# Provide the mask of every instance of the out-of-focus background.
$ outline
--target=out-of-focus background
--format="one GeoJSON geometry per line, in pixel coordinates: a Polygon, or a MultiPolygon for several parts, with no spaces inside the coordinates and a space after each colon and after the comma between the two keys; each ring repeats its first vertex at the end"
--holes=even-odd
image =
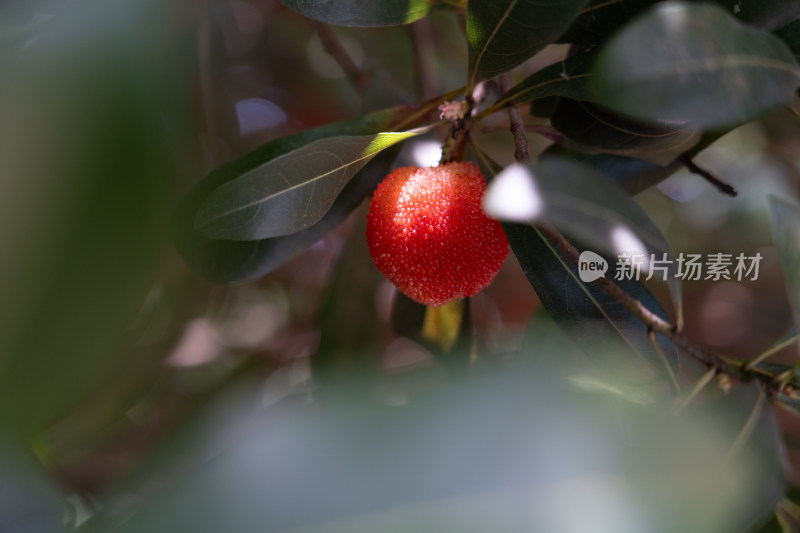
{"type": "MultiPolygon", "coordinates": [[[[492,285],[471,300],[481,358],[477,367],[493,375],[515,367],[532,382],[497,380],[422,413],[397,422],[379,409],[413,409],[454,385],[443,366],[418,342],[395,334],[389,324],[395,290],[371,265],[363,236],[364,206],[333,232],[261,280],[227,286],[206,282],[188,267],[167,239],[170,213],[182,195],[213,168],[280,136],[386,107],[416,102],[462,86],[467,62],[463,14],[445,9],[411,25],[386,28],[332,28],[304,18],[273,0],[201,0],[185,2],[75,0],[70,2],[5,0],[0,7],[0,443],[1,522],[15,531],[56,531],[62,527],[122,528],[132,514],[134,531],[234,531],[258,530],[353,531],[389,522],[405,524],[449,523],[440,530],[481,530],[473,511],[495,529],[515,531],[518,509],[535,499],[543,531],[662,531],[641,526],[663,511],[630,503],[640,486],[650,503],[671,486],[652,482],[613,441],[654,425],[652,440],[663,463],[640,457],[658,473],[710,464],[705,480],[713,490],[724,471],[732,489],[699,511],[688,496],[668,509],[673,515],[692,517],[684,531],[724,531],[733,510],[750,496],[736,490],[774,471],[754,459],[730,470],[703,457],[662,454],[663,443],[702,441],[721,448],[735,439],[738,423],[705,431],[702,417],[660,434],[653,419],[635,410],[649,402],[578,378],[574,389],[608,400],[609,410],[591,418],[572,396],[542,377],[584,367],[587,360],[553,329],[512,254],[492,285]],[[312,379],[311,368],[322,367],[333,384],[360,390],[353,405],[327,413],[314,406],[326,389],[312,379]],[[596,518],[567,524],[558,520],[576,520],[575,505],[596,518]],[[413,464],[417,478],[391,465],[413,464]],[[394,479],[398,490],[373,498],[394,479]],[[264,507],[275,521],[262,524],[264,507]]],[[[800,120],[782,108],[725,136],[698,157],[697,162],[737,188],[739,197],[726,198],[696,176],[682,172],[637,197],[678,253],[762,253],[758,281],[685,282],[684,289],[685,335],[721,353],[748,359],[771,345],[794,324],[770,230],[766,199],[770,193],[797,199],[800,120]]],[[[476,139],[501,164],[513,161],[513,146],[504,114],[475,131],[476,139]]],[[[396,164],[435,165],[445,131],[441,129],[405,145],[396,164]]],[[[785,438],[789,480],[800,483],[793,443],[800,434],[794,417],[777,413],[785,438]]],[[[564,56],[567,48],[554,45],[515,71],[515,80],[564,56]]],[[[667,289],[654,282],[651,289],[669,310],[667,289]]],[[[743,425],[753,400],[745,389],[740,410],[743,425]]],[[[546,149],[548,141],[530,133],[533,153],[546,149]]],[[[797,348],[789,347],[775,359],[793,363],[797,348]]]]}

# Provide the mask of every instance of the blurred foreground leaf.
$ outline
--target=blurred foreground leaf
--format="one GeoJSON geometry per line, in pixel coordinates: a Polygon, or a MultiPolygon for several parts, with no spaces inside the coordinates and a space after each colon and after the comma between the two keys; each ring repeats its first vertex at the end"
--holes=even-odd
{"type": "Polygon", "coordinates": [[[743,25],[721,8],[715,5],[678,2],[666,2],[625,26],[600,52],[590,86],[596,102],[617,111],[640,119],[679,125],[692,124],[699,127],[719,127],[739,124],[753,119],[777,105],[791,102],[796,88],[800,83],[800,69],[786,45],[776,36],[743,25]]]}
{"type": "Polygon", "coordinates": [[[159,11],[152,2],[123,1],[110,4],[91,2],[71,6],[51,24],[44,26],[35,43],[13,58],[0,86],[0,138],[0,178],[4,194],[0,196],[0,247],[10,251],[0,265],[0,377],[0,422],[27,432],[36,432],[104,387],[110,377],[129,367],[136,334],[129,325],[145,298],[166,248],[162,238],[172,161],[164,131],[165,115],[173,119],[182,107],[170,96],[180,92],[167,74],[167,61],[182,58],[180,46],[173,49],[175,55],[163,53],[162,42],[146,37],[147,32],[161,28],[151,22],[159,11]]]}
{"type": "MultiPolygon", "coordinates": [[[[4,533],[55,533],[69,530],[65,523],[64,495],[58,489],[47,473],[25,447],[21,446],[0,432],[0,527],[4,533]]],[[[72,521],[72,514],[69,510],[67,516],[72,521]]]]}
{"type": "MultiPolygon", "coordinates": [[[[610,2],[606,0],[590,0],[570,27],[558,40],[558,42],[579,44],[587,48],[603,42],[623,25],[643,11],[660,0],[618,0],[610,2]]],[[[715,0],[718,4],[742,22],[770,31],[782,26],[800,15],[800,4],[783,0],[760,0],[756,2],[743,2],[739,0],[715,0]]]]}
{"type": "MultiPolygon", "coordinates": [[[[149,491],[141,503],[118,514],[112,504],[84,530],[159,533],[168,531],[345,533],[426,531],[467,533],[531,531],[577,533],[585,531],[723,533],[741,530],[767,514],[784,492],[778,436],[770,411],[764,411],[754,431],[731,462],[724,457],[743,425],[754,389],[745,387],[701,409],[692,409],[673,419],[666,405],[654,404],[644,406],[573,386],[562,376],[543,370],[537,376],[504,374],[493,379],[474,379],[430,398],[402,406],[390,407],[360,403],[326,404],[251,415],[239,440],[180,480],[149,491]]],[[[238,407],[222,419],[252,411],[238,407]]]]}

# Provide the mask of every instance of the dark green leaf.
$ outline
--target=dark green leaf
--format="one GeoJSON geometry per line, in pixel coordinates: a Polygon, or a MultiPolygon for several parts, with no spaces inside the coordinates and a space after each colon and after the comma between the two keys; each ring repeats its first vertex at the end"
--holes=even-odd
{"type": "Polygon", "coordinates": [[[553,96],[562,96],[578,100],[589,100],[587,84],[594,56],[589,54],[583,54],[578,56],[571,57],[544,68],[534,73],[518,84],[513,87],[494,104],[482,113],[489,114],[498,110],[510,103],[520,104],[553,96]]]}
{"type": "Polygon", "coordinates": [[[529,113],[531,116],[543,118],[549,118],[554,111],[559,98],[556,96],[548,96],[531,102],[529,113]]]}
{"type": "Polygon", "coordinates": [[[467,25],[469,62],[469,87],[481,79],[488,79],[514,68],[552,42],[563,32],[585,4],[587,0],[564,0],[557,2],[544,2],[533,0],[473,0],[468,3],[467,25]]]}
{"type": "Polygon", "coordinates": [[[796,316],[800,316],[800,207],[784,199],[776,197],[770,197],[770,209],[772,221],[773,237],[783,270],[788,293],[788,298],[796,316]]]}
{"type": "MultiPolygon", "coordinates": [[[[570,27],[557,41],[563,43],[574,43],[587,47],[599,44],[639,13],[658,2],[660,0],[590,0],[587,6],[583,9],[570,27]]],[[[731,0],[716,0],[726,11],[745,23],[770,31],[785,24],[800,15],[800,3],[783,0],[765,0],[753,1],[731,0]]]]}
{"type": "Polygon", "coordinates": [[[587,154],[574,151],[558,145],[553,145],[542,154],[541,158],[558,157],[562,159],[570,159],[588,166],[601,173],[607,178],[629,194],[635,195],[652,186],[656,185],[670,176],[682,167],[679,162],[673,162],[665,167],[637,159],[609,154],[587,154]]]}
{"type": "Polygon", "coordinates": [[[718,127],[742,123],[757,117],[774,106],[791,101],[796,87],[800,84],[800,69],[786,45],[776,36],[743,25],[721,8],[715,5],[666,2],[629,24],[604,47],[600,54],[589,86],[596,102],[619,112],[650,121],[664,122],[674,125],[693,124],[700,127],[718,127]]]}
{"type": "MultiPolygon", "coordinates": [[[[615,257],[619,254],[641,254],[649,262],[652,256],[657,260],[666,260],[667,272],[652,271],[652,277],[666,281],[670,287],[677,314],[681,311],[680,281],[677,277],[677,267],[670,247],[660,230],[630,196],[590,168],[568,160],[562,160],[551,157],[529,167],[529,176],[535,187],[534,194],[538,194],[541,208],[528,222],[546,220],[568,236],[578,240],[589,250],[606,254],[615,257]]],[[[503,211],[504,194],[522,196],[522,191],[516,194],[514,190],[500,191],[504,184],[502,173],[490,184],[487,196],[487,209],[495,216],[503,220],[522,221],[514,215],[503,211]]],[[[611,261],[608,276],[613,273],[616,261],[611,261]]],[[[642,277],[649,276],[643,267],[642,277]]]]}
{"type": "MultiPolygon", "coordinates": [[[[615,342],[621,349],[641,356],[657,369],[663,368],[663,363],[648,338],[648,329],[644,324],[598,285],[581,281],[576,266],[539,233],[533,226],[507,223],[504,227],[512,249],[530,282],[545,308],[559,325],[585,353],[590,354],[605,342],[615,342]]],[[[632,280],[620,280],[619,284],[623,290],[638,300],[650,310],[666,320],[667,316],[656,300],[640,281],[632,280]]],[[[672,371],[677,370],[678,358],[675,347],[664,338],[659,337],[659,343],[667,358],[672,371]]]]}
{"type": "Polygon", "coordinates": [[[520,220],[512,213],[504,211],[503,202],[505,194],[512,195],[516,192],[512,190],[501,191],[504,182],[502,173],[490,184],[486,200],[486,206],[490,213],[502,220],[522,222],[535,222],[539,220],[546,220],[568,235],[595,249],[611,254],[635,250],[620,250],[612,235],[618,228],[626,228],[641,240],[641,245],[656,254],[667,253],[671,255],[668,244],[658,228],[639,205],[627,194],[590,168],[572,161],[548,157],[528,167],[528,175],[534,185],[541,207],[531,218],[520,220]]]}
{"type": "MultiPolygon", "coordinates": [[[[665,364],[648,339],[648,329],[640,320],[595,283],[584,283],[580,278],[577,267],[531,224],[504,223],[503,226],[514,254],[545,308],[556,322],[575,342],[585,353],[590,353],[603,343],[612,342],[624,353],[633,353],[642,357],[656,368],[663,368],[665,364]]],[[[666,314],[652,295],[641,282],[635,279],[618,280],[620,287],[654,313],[668,321],[666,314]]],[[[672,343],[659,336],[658,341],[672,373],[677,369],[678,361],[677,351],[672,343]]],[[[478,151],[479,159],[488,176],[494,174],[499,168],[496,163],[478,151]]],[[[563,161],[543,162],[544,168],[556,169],[553,164],[561,167],[555,176],[567,176],[559,171],[566,170],[563,161]]],[[[604,177],[598,176],[598,181],[608,185],[604,177]]],[[[606,261],[612,266],[615,262],[606,257],[606,261]]],[[[579,245],[577,249],[587,249],[579,245]]]]}
{"type": "Polygon", "coordinates": [[[286,236],[252,241],[239,241],[205,238],[193,229],[194,215],[203,196],[195,194],[185,199],[178,208],[173,219],[173,239],[181,254],[197,273],[205,278],[218,283],[228,283],[255,279],[265,275],[323,237],[342,222],[372,191],[387,174],[396,155],[396,150],[390,149],[376,157],[374,161],[358,173],[344,188],[328,211],[319,222],[306,229],[286,236]]]}
{"type": "Polygon", "coordinates": [[[558,43],[573,43],[587,47],[603,42],[606,38],[636,15],[660,0],[590,0],[570,26],[558,39],[558,43]]]}
{"type": "Polygon", "coordinates": [[[782,39],[784,43],[788,46],[797,61],[800,61],[800,17],[786,25],[775,31],[775,34],[782,39]]]}
{"type": "Polygon", "coordinates": [[[212,192],[198,210],[195,225],[199,232],[212,239],[257,240],[286,235],[305,229],[319,221],[329,209],[338,195],[351,178],[379,152],[399,142],[428,131],[430,127],[400,132],[387,132],[363,136],[340,136],[324,138],[275,158],[219,187],[212,192]]]}
{"type": "Polygon", "coordinates": [[[284,5],[305,16],[329,24],[343,26],[370,27],[406,24],[424,17],[433,7],[443,3],[432,0],[384,0],[368,2],[361,0],[280,0],[284,5]]]}
{"type": "Polygon", "coordinates": [[[551,119],[552,126],[565,137],[567,147],[588,154],[606,153],[640,159],[657,165],[666,166],[673,162],[678,156],[688,151],[700,140],[701,134],[696,128],[671,128],[647,125],[635,120],[616,115],[588,102],[580,102],[565,98],[560,100],[551,119]]]}

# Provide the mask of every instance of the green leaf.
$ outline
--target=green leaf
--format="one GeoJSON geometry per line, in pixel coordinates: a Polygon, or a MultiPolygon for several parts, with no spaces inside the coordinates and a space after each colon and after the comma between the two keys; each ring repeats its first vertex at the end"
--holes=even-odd
{"type": "Polygon", "coordinates": [[[369,2],[365,2],[361,0],[281,0],[281,3],[304,16],[328,24],[343,26],[366,27],[389,26],[407,24],[426,16],[432,8],[443,3],[433,0],[384,0],[369,2]]]}
{"type": "MultiPolygon", "coordinates": [[[[667,268],[647,273],[644,264],[641,273],[642,279],[649,276],[665,281],[670,288],[676,312],[680,315],[682,309],[680,283],[672,250],[661,232],[645,212],[630,196],[588,167],[574,162],[549,157],[527,168],[534,187],[533,193],[539,195],[540,209],[528,222],[546,220],[568,236],[580,241],[587,250],[616,257],[620,254],[642,254],[649,264],[651,257],[658,261],[668,261],[659,266],[667,268]]],[[[503,199],[497,194],[522,196],[523,192],[508,191],[500,192],[504,180],[502,172],[489,186],[486,203],[488,209],[496,197],[501,207],[488,210],[500,219],[510,220],[502,208],[503,199]]],[[[609,276],[614,272],[615,261],[610,261],[609,276]]],[[[519,217],[511,216],[510,221],[520,222],[519,217]]]]}
{"type": "MultiPolygon", "coordinates": [[[[0,242],[7,253],[0,267],[0,389],[0,426],[18,431],[26,439],[39,433],[80,405],[94,402],[117,376],[125,376],[135,363],[141,369],[139,332],[130,326],[162,272],[167,255],[163,240],[163,226],[175,177],[173,144],[164,126],[185,117],[179,77],[169,76],[169,66],[193,60],[180,46],[154,47],[149,31],[166,31],[148,2],[120,2],[113,5],[90,3],[74,4],[37,31],[37,42],[15,62],[6,62],[0,89],[0,137],[4,138],[0,167],[7,193],[0,197],[0,242]]],[[[24,529],[1,518],[1,529],[24,529]]]]}
{"type": "MultiPolygon", "coordinates": [[[[379,533],[576,532],[581,531],[723,533],[744,531],[784,494],[778,433],[769,409],[763,412],[758,426],[732,462],[724,455],[746,418],[755,386],[748,384],[673,418],[665,403],[642,406],[568,387],[562,374],[540,368],[538,374],[522,373],[507,360],[508,373],[493,368],[491,380],[482,372],[399,406],[368,402],[352,403],[316,402],[311,406],[288,403],[265,412],[252,407],[264,398],[264,387],[239,392],[216,406],[208,420],[198,422],[180,449],[167,450],[169,460],[153,467],[143,481],[118,488],[118,500],[131,493],[143,495],[128,505],[105,505],[84,530],[88,532],[149,533],[167,532],[286,533],[379,533]],[[165,472],[176,472],[170,483],[155,483],[165,472]]],[[[407,396],[394,394],[391,399],[405,401],[407,396]]],[[[383,384],[377,394],[392,389],[383,384]]]]}
{"type": "Polygon", "coordinates": [[[788,298],[796,317],[800,317],[800,207],[784,199],[772,196],[770,200],[770,209],[774,242],[781,262],[788,291],[788,298]]]}
{"type": "MultiPolygon", "coordinates": [[[[502,223],[512,250],[546,310],[565,333],[585,352],[591,354],[600,343],[611,342],[624,353],[636,354],[657,369],[664,368],[665,361],[648,339],[648,329],[640,320],[595,283],[581,281],[576,265],[569,259],[532,224],[502,223]]],[[[666,313],[645,286],[638,279],[624,279],[617,282],[622,289],[664,320],[668,320],[666,313]]],[[[678,354],[673,344],[661,336],[657,336],[660,349],[667,359],[668,371],[674,373],[678,365],[678,354]]],[[[536,167],[553,170],[556,183],[559,176],[567,177],[577,164],[556,160],[542,162],[536,167]]],[[[477,150],[482,166],[487,176],[493,175],[500,167],[493,161],[477,150]]],[[[595,180],[613,190],[602,176],[596,176],[595,180]]],[[[579,251],[587,249],[582,243],[575,243],[579,251]]],[[[679,289],[675,288],[673,294],[674,299],[679,298],[679,289]]],[[[499,182],[495,179],[490,182],[490,190],[499,182]]],[[[615,264],[609,257],[603,257],[609,265],[615,264]]],[[[587,170],[579,170],[585,176],[587,170]]],[[[585,184],[592,183],[590,177],[585,184]]],[[[679,303],[675,310],[680,312],[679,303]]]]}
{"type": "Polygon", "coordinates": [[[677,162],[673,162],[666,166],[657,165],[638,159],[609,154],[587,154],[571,150],[565,147],[555,144],[543,152],[541,158],[556,157],[563,159],[569,159],[590,167],[599,172],[619,187],[632,196],[637,194],[652,186],[656,185],[670,176],[683,166],[677,162]]]}
{"type": "Polygon", "coordinates": [[[786,24],[800,16],[800,3],[792,1],[780,0],[761,0],[754,2],[735,0],[715,0],[715,2],[742,22],[765,30],[772,31],[786,24]]]}
{"type": "Polygon", "coordinates": [[[318,223],[306,229],[284,237],[254,241],[236,241],[208,238],[196,231],[194,224],[198,209],[213,191],[224,184],[278,156],[322,138],[338,135],[364,135],[394,128],[405,128],[418,125],[441,100],[457,96],[457,90],[422,104],[397,107],[379,111],[357,118],[318,127],[272,141],[240,158],[220,166],[197,184],[180,202],[173,215],[170,230],[172,240],[186,262],[200,275],[214,282],[225,283],[253,279],[264,275],[297,253],[318,240],[345,218],[385,175],[392,158],[390,149],[377,156],[375,161],[360,172],[339,194],[328,212],[318,223]]]}
{"type": "Polygon", "coordinates": [[[587,85],[588,79],[591,75],[590,68],[595,56],[591,54],[581,54],[553,64],[534,73],[512,88],[495,103],[480,114],[485,115],[494,113],[510,103],[521,104],[553,96],[562,96],[571,98],[575,100],[586,100],[590,98],[587,85]]]}
{"type": "Polygon", "coordinates": [[[601,51],[589,85],[595,102],[613,110],[644,120],[679,125],[691,124],[705,128],[739,124],[753,119],[775,106],[792,101],[795,89],[800,83],[800,69],[786,45],[776,36],[743,25],[721,8],[715,5],[665,2],[626,26],[601,51]]]}
{"type": "Polygon", "coordinates": [[[228,283],[251,280],[264,276],[320,239],[344,221],[349,215],[374,189],[389,172],[397,153],[393,148],[380,154],[347,184],[320,221],[306,229],[286,236],[250,241],[240,241],[206,238],[193,229],[194,215],[203,196],[195,195],[180,204],[173,220],[173,241],[184,258],[198,274],[211,281],[219,283],[228,283]]]}
{"type": "Polygon", "coordinates": [[[789,48],[797,61],[800,61],[800,17],[786,25],[775,31],[775,33],[789,48]]]}
{"type": "Polygon", "coordinates": [[[699,130],[692,128],[672,128],[648,125],[635,120],[616,115],[588,102],[580,102],[569,99],[562,99],[557,106],[551,118],[551,125],[568,140],[566,146],[580,152],[590,154],[607,153],[640,159],[657,165],[666,166],[673,162],[677,157],[691,149],[702,138],[699,130]]]}
{"type": "MultiPolygon", "coordinates": [[[[590,0],[570,27],[557,41],[561,43],[575,43],[585,47],[590,47],[601,43],[632,18],[660,0],[590,0]]],[[[755,2],[736,0],[716,0],[726,11],[745,23],[767,30],[773,30],[800,16],[800,3],[783,0],[760,0],[755,2]]]]}
{"type": "Polygon", "coordinates": [[[559,38],[556,42],[563,43],[574,43],[587,48],[602,42],[610,35],[636,15],[659,1],[660,0],[590,0],[570,26],[559,38]]]}
{"type": "MultiPolygon", "coordinates": [[[[648,328],[635,316],[598,285],[581,281],[576,266],[566,257],[532,225],[503,223],[512,250],[546,310],[561,328],[588,355],[605,343],[612,343],[623,351],[641,357],[657,369],[663,368],[661,357],[654,349],[648,338],[648,328]]],[[[648,309],[667,321],[667,315],[652,295],[639,280],[622,280],[617,283],[627,293],[639,301],[648,309]]],[[[659,345],[667,358],[671,371],[676,372],[678,365],[677,349],[668,341],[659,336],[659,345]]]]}
{"type": "Polygon", "coordinates": [[[429,131],[430,126],[402,132],[386,132],[363,136],[340,136],[321,139],[272,160],[215,189],[198,210],[195,225],[202,234],[210,238],[236,240],[257,240],[286,235],[305,229],[319,221],[332,205],[336,197],[355,174],[379,152],[399,142],[429,131]]]}
{"type": "Polygon", "coordinates": [[[587,0],[563,0],[559,2],[544,2],[533,0],[471,0],[468,5],[467,25],[469,64],[469,84],[470,88],[481,79],[488,79],[512,69],[551,43],[563,32],[585,4],[587,0]]]}

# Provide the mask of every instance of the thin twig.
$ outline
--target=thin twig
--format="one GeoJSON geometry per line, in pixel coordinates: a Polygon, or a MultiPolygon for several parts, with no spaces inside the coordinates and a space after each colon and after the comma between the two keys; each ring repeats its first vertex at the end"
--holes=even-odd
{"type": "MultiPolygon", "coordinates": [[[[605,277],[601,277],[594,281],[644,323],[652,334],[659,333],[671,340],[674,344],[696,359],[723,372],[729,372],[731,365],[724,358],[696,344],[679,333],[677,328],[651,311],[639,301],[631,296],[613,281],[605,277]]],[[[580,252],[553,226],[545,222],[540,222],[536,226],[541,232],[575,264],[579,263],[580,252]]],[[[526,139],[524,145],[515,134],[515,153],[527,152],[526,139]]],[[[741,369],[741,364],[736,362],[737,368],[741,369]]]]}
{"type": "Polygon", "coordinates": [[[310,21],[311,25],[317,33],[324,48],[335,60],[352,84],[360,94],[363,94],[369,83],[369,78],[357,65],[341,42],[338,36],[330,26],[325,24],[314,21],[310,21]]]}
{"type": "MultiPolygon", "coordinates": [[[[778,384],[778,391],[782,391],[800,368],[800,363],[778,376],[753,366],[749,366],[743,361],[715,353],[697,344],[682,334],[677,327],[654,313],[609,278],[601,277],[593,281],[647,326],[649,338],[653,341],[656,333],[663,335],[686,354],[706,365],[710,370],[705,375],[708,380],[715,375],[736,376],[745,379],[758,379],[762,386],[774,388],[778,384]]],[[[553,226],[545,222],[538,222],[535,227],[545,237],[549,240],[576,265],[579,263],[580,252],[553,226]]],[[[681,157],[682,161],[690,170],[699,169],[707,179],[711,177],[713,182],[721,182],[695,165],[689,157],[681,157]]],[[[516,153],[523,152],[526,148],[515,135],[516,153]]],[[[739,437],[752,430],[753,421],[749,420],[739,437]]],[[[766,396],[763,389],[757,405],[758,409],[766,396]]],[[[700,389],[706,384],[701,381],[700,389]]],[[[698,393],[692,392],[690,398],[698,393]]]]}
{"type": "MultiPolygon", "coordinates": [[[[639,301],[632,297],[613,281],[605,277],[601,277],[594,281],[616,300],[630,311],[650,329],[665,336],[692,357],[723,372],[729,372],[732,365],[742,368],[739,362],[726,361],[723,357],[697,345],[692,341],[677,332],[676,327],[652,312],[639,301]]],[[[548,223],[539,223],[536,227],[572,261],[577,264],[579,260],[580,252],[556,229],[548,223]]]]}
{"type": "Polygon", "coordinates": [[[212,42],[211,18],[209,12],[208,0],[199,0],[197,8],[197,57],[200,82],[200,95],[202,104],[209,154],[211,160],[209,163],[211,168],[215,167],[228,159],[227,151],[220,135],[219,126],[214,104],[215,99],[214,78],[210,61],[212,42]]]}
{"type": "Polygon", "coordinates": [[[730,185],[722,181],[706,170],[696,165],[690,157],[684,154],[680,156],[676,159],[692,173],[702,177],[714,186],[721,192],[729,196],[734,197],[739,193],[730,185]]]}
{"type": "Polygon", "coordinates": [[[437,79],[431,53],[434,47],[434,42],[429,18],[425,17],[409,25],[409,29],[415,60],[417,79],[419,94],[422,99],[426,99],[431,97],[438,93],[437,79]]]}
{"type": "MultiPolygon", "coordinates": [[[[526,163],[530,160],[528,139],[525,134],[525,127],[518,106],[510,103],[507,107],[510,123],[510,129],[515,141],[515,151],[514,156],[516,161],[522,163],[526,163]]],[[[506,93],[511,89],[512,85],[510,74],[506,72],[500,75],[500,85],[503,92],[506,93]]]]}

